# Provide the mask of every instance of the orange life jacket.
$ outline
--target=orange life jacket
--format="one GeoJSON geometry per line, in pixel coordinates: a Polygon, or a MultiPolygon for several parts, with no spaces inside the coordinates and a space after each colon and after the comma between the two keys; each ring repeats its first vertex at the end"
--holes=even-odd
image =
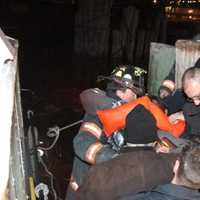
{"type": "Polygon", "coordinates": [[[173,136],[178,137],[182,134],[185,128],[185,121],[181,120],[177,120],[177,122],[173,124],[169,122],[167,115],[154,103],[150,100],[148,96],[144,96],[142,97],[137,99],[123,105],[119,106],[115,108],[102,110],[97,110],[97,114],[100,120],[103,125],[103,129],[107,137],[111,136],[115,131],[116,131],[125,127],[126,116],[127,116],[130,111],[140,104],[142,105],[148,110],[152,113],[156,120],[156,125],[158,129],[168,132],[173,135],[173,136]]]}

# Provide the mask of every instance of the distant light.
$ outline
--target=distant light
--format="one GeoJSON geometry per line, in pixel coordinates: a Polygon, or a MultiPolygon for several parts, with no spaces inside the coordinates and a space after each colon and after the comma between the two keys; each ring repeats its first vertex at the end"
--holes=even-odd
{"type": "Polygon", "coordinates": [[[194,12],[195,11],[191,9],[187,11],[189,12],[187,13],[191,13],[190,14],[194,12]]]}
{"type": "Polygon", "coordinates": [[[153,3],[156,4],[157,2],[157,0],[153,0],[153,3]]]}
{"type": "Polygon", "coordinates": [[[190,14],[189,19],[192,19],[192,16],[190,14]]]}
{"type": "Polygon", "coordinates": [[[165,6],[165,11],[168,12],[170,12],[172,10],[172,6],[167,6],[166,8],[165,6]]]}

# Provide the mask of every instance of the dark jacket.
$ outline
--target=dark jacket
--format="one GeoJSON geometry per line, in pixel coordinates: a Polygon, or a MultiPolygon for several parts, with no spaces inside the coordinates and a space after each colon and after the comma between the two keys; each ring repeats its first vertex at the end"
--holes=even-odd
{"type": "Polygon", "coordinates": [[[120,155],[113,159],[91,167],[83,185],[82,185],[77,193],[77,197],[76,200],[113,200],[119,197],[124,196],[130,194],[135,194],[142,191],[148,191],[152,188],[160,184],[164,184],[169,183],[173,176],[173,166],[178,154],[163,154],[165,153],[158,154],[152,150],[145,150],[132,148],[132,151],[120,155]]]}
{"type": "Polygon", "coordinates": [[[158,186],[157,187],[153,189],[149,192],[139,193],[137,195],[129,196],[122,198],[119,199],[122,200],[199,200],[200,198],[200,193],[196,190],[191,189],[181,186],[173,184],[168,184],[164,185],[158,186]]]}
{"type": "Polygon", "coordinates": [[[184,134],[184,138],[185,136],[186,138],[191,135],[200,135],[200,106],[197,106],[193,103],[188,102],[186,103],[185,104],[183,108],[183,112],[185,119],[187,123],[186,125],[186,129],[184,134]]]}
{"type": "Polygon", "coordinates": [[[168,96],[164,99],[162,101],[163,105],[164,103],[165,109],[166,107],[168,111],[168,115],[170,115],[177,112],[181,111],[183,109],[184,105],[186,102],[186,97],[183,91],[179,89],[178,88],[175,92],[168,96]]]}

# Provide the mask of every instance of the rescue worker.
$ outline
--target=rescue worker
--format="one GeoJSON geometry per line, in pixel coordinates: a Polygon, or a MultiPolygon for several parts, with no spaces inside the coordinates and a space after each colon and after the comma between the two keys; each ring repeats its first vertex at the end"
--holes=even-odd
{"type": "Polygon", "coordinates": [[[144,94],[144,75],[146,72],[140,68],[136,67],[128,66],[119,66],[112,72],[110,76],[100,76],[99,79],[105,79],[109,81],[105,92],[99,89],[90,89],[82,92],[80,96],[84,108],[86,112],[81,126],[78,133],[74,138],[73,143],[75,154],[71,178],[67,191],[66,200],[70,200],[75,199],[75,194],[79,187],[82,183],[83,179],[91,165],[92,165],[106,161],[118,156],[118,151],[123,144],[124,141],[123,136],[123,130],[117,130],[111,137],[107,137],[104,133],[102,129],[102,125],[99,120],[96,114],[96,109],[102,109],[115,107],[124,103],[132,100],[144,94]]]}
{"type": "MultiPolygon", "coordinates": [[[[175,62],[169,73],[166,77],[161,84],[161,85],[158,92],[158,96],[162,99],[163,99],[163,103],[168,111],[168,115],[178,112],[182,110],[184,105],[186,102],[186,95],[185,95],[183,90],[181,89],[176,89],[175,82],[175,69],[176,71],[175,62]]],[[[200,40],[200,34],[196,34],[191,40],[194,42],[199,42],[200,40]]],[[[198,58],[194,66],[198,68],[200,68],[200,58],[198,58]]]]}
{"type": "MultiPolygon", "coordinates": [[[[177,119],[181,119],[186,121],[186,127],[181,137],[184,138],[188,138],[189,136],[197,134],[200,135],[200,122],[199,124],[200,116],[200,68],[197,64],[200,60],[200,58],[195,65],[196,66],[187,69],[184,73],[182,79],[182,86],[185,97],[185,102],[183,106],[182,104],[182,111],[176,113],[169,116],[169,120],[173,123],[174,121],[175,123],[177,119]]],[[[175,101],[176,100],[172,98],[172,100],[174,100],[175,101]]]]}

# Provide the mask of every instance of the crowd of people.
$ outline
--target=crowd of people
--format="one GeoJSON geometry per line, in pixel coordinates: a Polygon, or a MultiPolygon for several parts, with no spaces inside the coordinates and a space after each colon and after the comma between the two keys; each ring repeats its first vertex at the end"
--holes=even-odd
{"type": "Polygon", "coordinates": [[[80,199],[119,199],[123,200],[162,199],[174,200],[185,199],[190,199],[195,200],[200,199],[200,122],[200,61],[198,60],[194,66],[187,69],[184,73],[182,79],[182,89],[176,89],[173,76],[170,80],[169,76],[161,84],[158,96],[153,96],[149,94],[145,94],[144,80],[147,72],[137,67],[127,66],[124,65],[116,67],[110,76],[98,76],[99,80],[107,80],[107,86],[105,90],[94,88],[83,91],[80,96],[83,107],[85,110],[85,115],[81,126],[73,141],[75,155],[71,177],[66,195],[66,200],[80,199]],[[121,175],[113,176],[118,173],[121,175]]]}

